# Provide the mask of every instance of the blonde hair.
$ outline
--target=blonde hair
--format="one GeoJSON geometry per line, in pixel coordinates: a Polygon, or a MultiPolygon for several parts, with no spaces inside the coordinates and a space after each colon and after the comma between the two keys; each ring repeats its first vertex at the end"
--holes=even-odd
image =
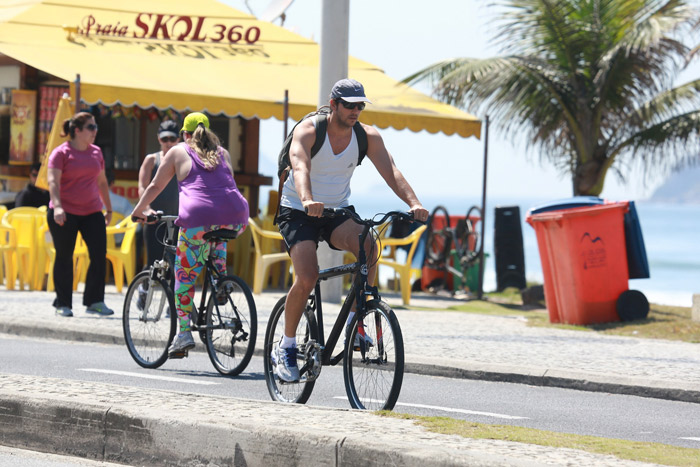
{"type": "Polygon", "coordinates": [[[218,166],[221,162],[219,154],[220,139],[210,130],[205,128],[203,124],[199,124],[193,133],[191,133],[191,137],[186,143],[195,151],[207,170],[212,170],[218,166]]]}

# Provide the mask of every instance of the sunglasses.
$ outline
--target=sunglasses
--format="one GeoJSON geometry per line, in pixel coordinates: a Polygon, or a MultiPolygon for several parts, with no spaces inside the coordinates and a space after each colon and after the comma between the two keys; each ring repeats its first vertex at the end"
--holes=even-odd
{"type": "Polygon", "coordinates": [[[159,139],[163,142],[173,143],[178,141],[178,137],[174,136],[164,136],[166,137],[162,137],[159,139]]]}
{"type": "Polygon", "coordinates": [[[31,172],[30,175],[32,177],[38,177],[38,172],[31,172]]]}
{"type": "Polygon", "coordinates": [[[364,109],[366,105],[364,102],[347,102],[341,99],[337,100],[342,104],[344,108],[351,110],[358,108],[360,111],[364,110],[364,109]]]}
{"type": "Polygon", "coordinates": [[[90,131],[95,131],[98,129],[98,125],[96,124],[91,124],[93,123],[85,125],[85,129],[89,130],[90,131]]]}

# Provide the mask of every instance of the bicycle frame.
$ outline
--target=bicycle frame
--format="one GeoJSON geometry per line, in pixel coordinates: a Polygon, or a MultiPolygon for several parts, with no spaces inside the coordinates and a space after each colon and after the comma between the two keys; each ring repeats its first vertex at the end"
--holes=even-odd
{"type": "MultiPolygon", "coordinates": [[[[375,299],[379,299],[378,289],[368,285],[368,271],[366,253],[364,249],[364,242],[371,228],[365,225],[359,237],[360,244],[358,260],[354,263],[324,269],[319,271],[319,277],[315,287],[314,298],[319,335],[319,344],[322,350],[321,359],[322,365],[336,365],[342,358],[342,351],[333,358],[332,353],[343,331],[353,303],[359,294],[360,298],[357,302],[356,313],[364,313],[367,294],[371,294],[375,299]],[[322,281],[337,277],[343,276],[348,274],[355,274],[352,285],[344,301],[340,311],[326,342],[324,335],[321,289],[320,285],[322,281]]],[[[307,365],[299,371],[305,370],[307,365]]]]}

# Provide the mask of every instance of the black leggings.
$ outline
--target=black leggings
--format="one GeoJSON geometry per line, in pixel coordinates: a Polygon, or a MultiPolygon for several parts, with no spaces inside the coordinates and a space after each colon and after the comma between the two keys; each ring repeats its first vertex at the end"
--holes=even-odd
{"type": "Polygon", "coordinates": [[[54,210],[50,208],[47,212],[47,221],[53,240],[56,253],[53,275],[56,297],[53,304],[56,307],[66,306],[72,309],[73,273],[73,257],[78,231],[82,236],[88,249],[90,264],[87,273],[83,303],[86,307],[104,300],[106,265],[106,233],[105,218],[101,211],[87,215],[74,215],[66,212],[66,221],[63,226],[59,226],[54,220],[54,210]]]}

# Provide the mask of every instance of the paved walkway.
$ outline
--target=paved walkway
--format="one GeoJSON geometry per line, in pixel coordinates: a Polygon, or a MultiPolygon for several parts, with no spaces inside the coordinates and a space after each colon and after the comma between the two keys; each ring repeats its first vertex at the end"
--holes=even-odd
{"type": "MultiPolygon", "coordinates": [[[[175,452],[169,442],[184,429],[235,439],[236,445],[207,449],[207,461],[225,464],[268,465],[285,462],[338,465],[395,462],[400,465],[422,465],[428,460],[435,465],[640,465],[569,450],[553,449],[512,443],[471,440],[427,433],[405,420],[390,420],[355,411],[293,406],[256,401],[225,400],[193,395],[192,403],[205,408],[195,421],[191,419],[192,412],[167,404],[168,396],[157,392],[136,395],[116,386],[0,374],[0,437],[5,444],[36,448],[69,443],[61,452],[84,455],[99,451],[102,460],[150,464],[156,457],[166,464],[170,462],[195,465],[202,460],[201,444],[186,440],[180,452],[175,452]],[[298,420],[303,410],[304,430],[278,426],[285,415],[298,420]],[[94,438],[84,439],[78,432],[93,423],[100,425],[94,438]],[[232,419],[221,417],[217,408],[225,403],[223,411],[243,415],[232,419]],[[363,435],[369,430],[373,434],[371,443],[363,435]]],[[[529,327],[522,318],[480,315],[447,311],[447,307],[465,302],[421,293],[413,296],[410,309],[402,309],[399,295],[384,295],[390,305],[395,306],[404,335],[407,371],[449,376],[556,386],[700,402],[700,344],[599,335],[589,332],[529,327]]],[[[85,314],[83,306],[74,306],[74,318],[56,317],[52,310],[53,293],[0,290],[0,332],[30,336],[123,344],[120,312],[124,295],[108,287],[105,301],[118,312],[113,317],[99,318],[85,314]]],[[[262,344],[269,311],[283,292],[268,292],[255,296],[259,317],[258,349],[262,344]]],[[[323,304],[328,327],[338,306],[323,304]]],[[[74,302],[79,303],[83,295],[76,292],[74,302]]]]}

